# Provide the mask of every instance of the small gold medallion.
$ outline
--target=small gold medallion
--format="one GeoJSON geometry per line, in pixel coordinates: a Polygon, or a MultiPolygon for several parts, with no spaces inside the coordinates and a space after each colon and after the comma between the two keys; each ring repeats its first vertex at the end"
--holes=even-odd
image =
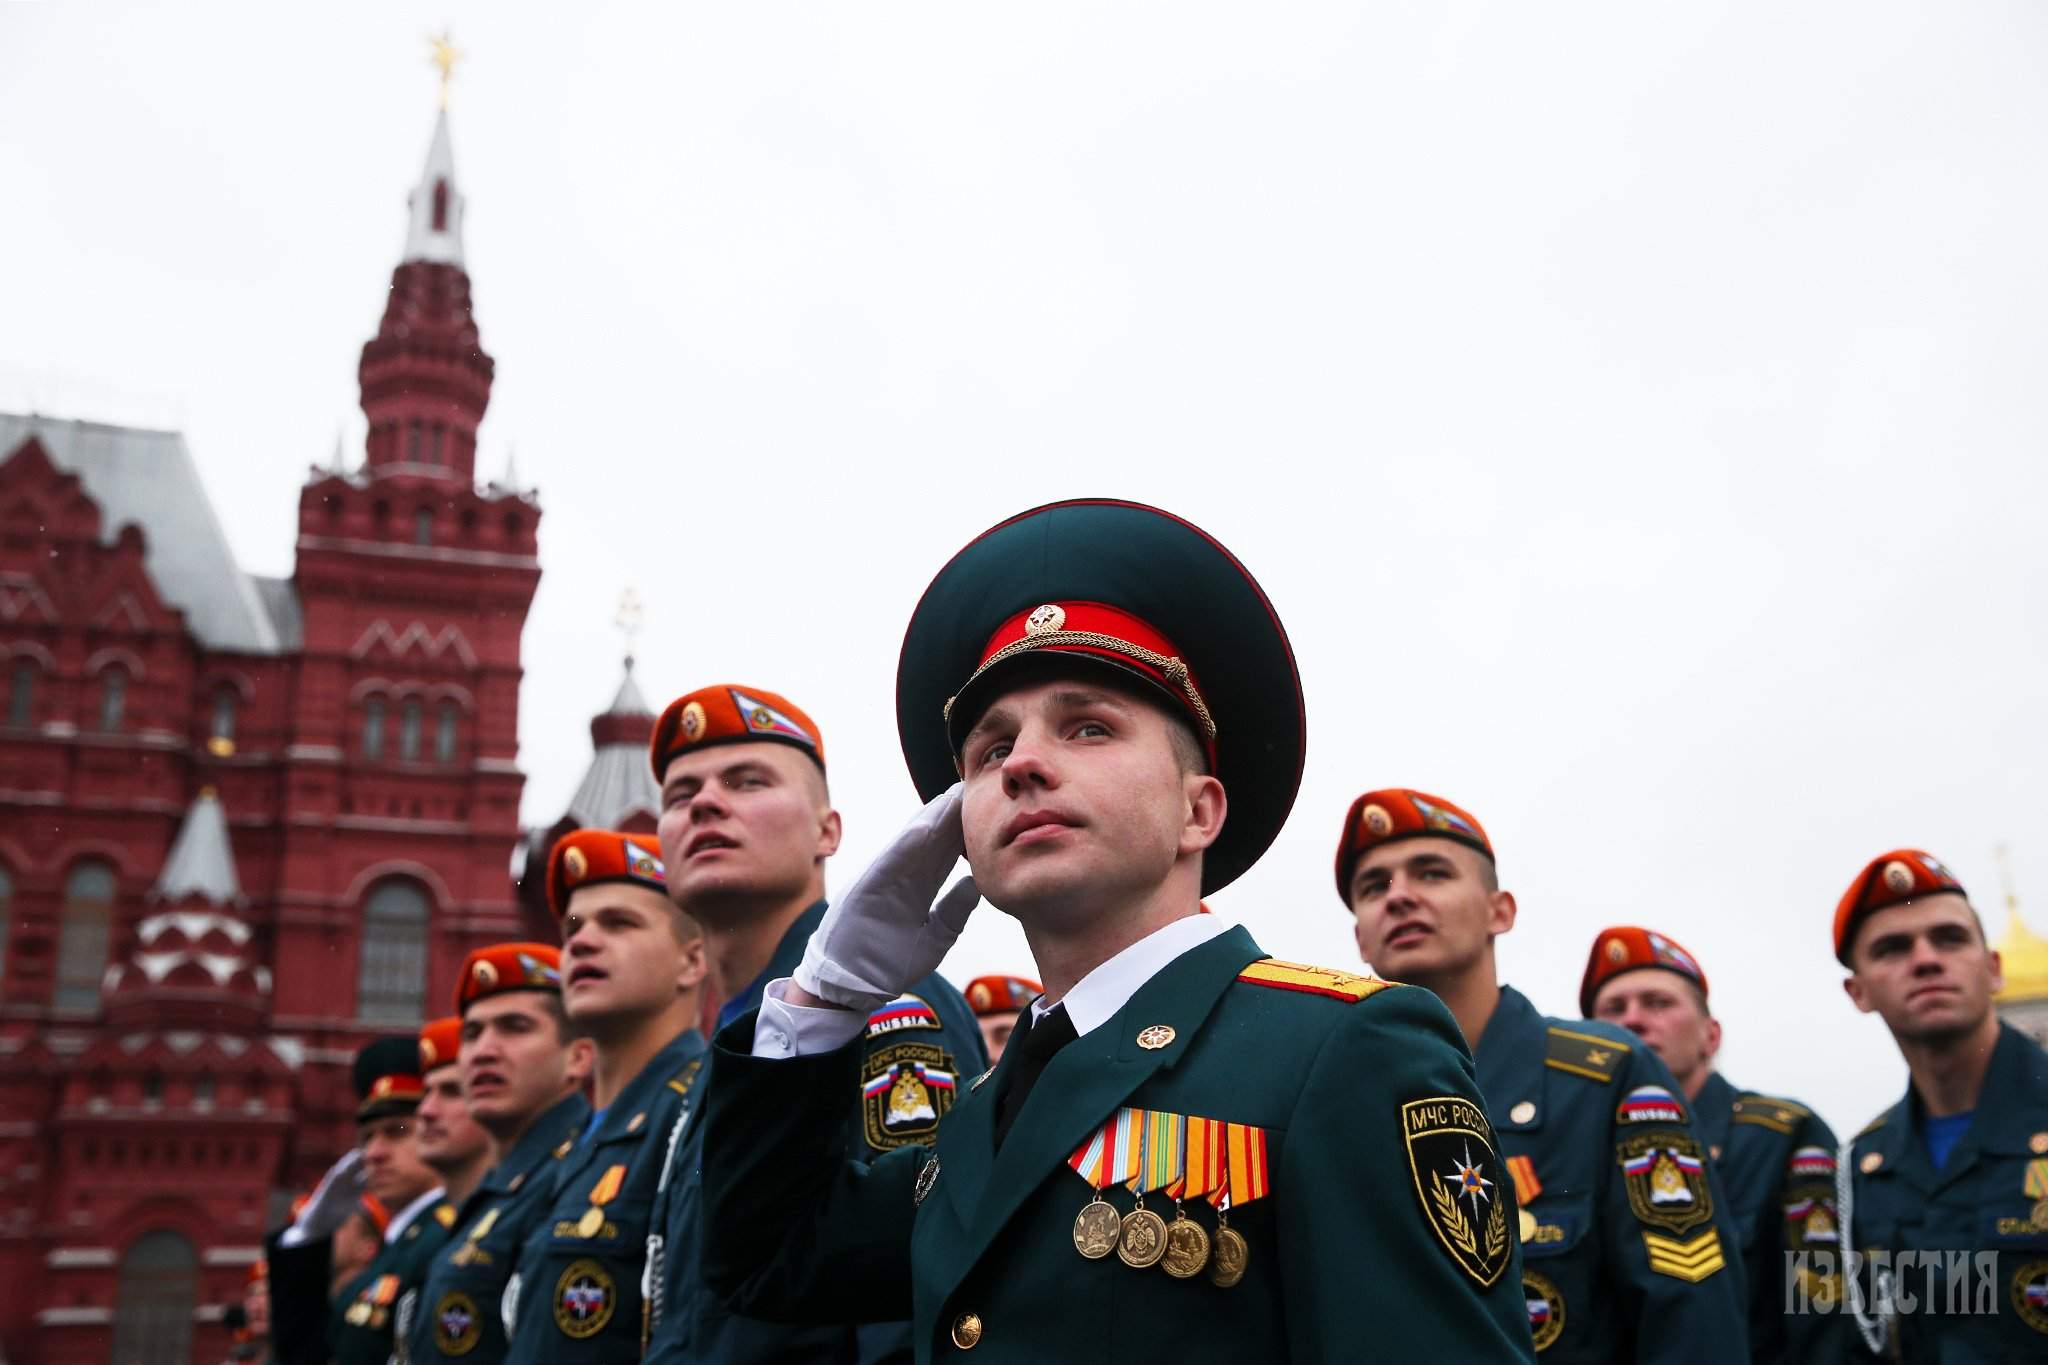
{"type": "Polygon", "coordinates": [[[1520,1240],[1524,1243],[1528,1243],[1537,1233],[1538,1225],[1536,1218],[1528,1209],[1524,1208],[1519,1211],[1518,1227],[1520,1240]]]}
{"type": "Polygon", "coordinates": [[[1121,1222],[1113,1206],[1097,1196],[1078,1214],[1072,1231],[1077,1251],[1086,1259],[1101,1259],[1117,1248],[1121,1229],[1121,1222]]]}
{"type": "Polygon", "coordinates": [[[1376,837],[1382,837],[1392,832],[1393,822],[1388,812],[1376,803],[1365,807],[1361,815],[1363,825],[1367,833],[1376,837]]]}
{"type": "Polygon", "coordinates": [[[2029,1150],[2036,1154],[2048,1154],[2048,1131],[2034,1133],[2029,1140],[2029,1150]]]}
{"type": "Polygon", "coordinates": [[[1882,877],[1887,887],[1895,894],[1903,895],[1911,891],[1914,883],[1913,874],[1904,862],[1896,860],[1886,863],[1882,871],[1882,877]]]}
{"type": "Polygon", "coordinates": [[[706,714],[702,705],[696,701],[691,701],[685,705],[680,718],[680,728],[686,741],[695,741],[704,733],[706,722],[706,714]]]}
{"type": "Polygon", "coordinates": [[[1609,961],[1616,964],[1626,963],[1628,956],[1628,950],[1626,944],[1618,938],[1608,939],[1605,948],[1605,952],[1609,961]]]}
{"type": "Polygon", "coordinates": [[[581,881],[588,869],[587,857],[580,848],[572,847],[563,852],[563,868],[566,878],[572,885],[581,881]]]}
{"type": "Polygon", "coordinates": [[[1222,1288],[1233,1287],[1242,1280],[1246,1272],[1249,1254],[1248,1245],[1242,1235],[1228,1226],[1221,1226],[1216,1233],[1208,1277],[1210,1282],[1222,1288]]]}
{"type": "Polygon", "coordinates": [[[1509,1115],[1511,1122],[1518,1124],[1526,1124],[1533,1121],[1537,1112],[1536,1106],[1532,1101],[1524,1100],[1514,1105],[1510,1111],[1509,1115]]]}
{"type": "Polygon", "coordinates": [[[1863,1173],[1868,1174],[1874,1172],[1881,1167],[1884,1159],[1882,1153],[1877,1151],[1872,1151],[1865,1154],[1859,1161],[1859,1170],[1863,1173]]]}
{"type": "Polygon", "coordinates": [[[478,987],[487,990],[495,985],[499,975],[494,964],[487,960],[479,960],[472,966],[472,973],[478,987]]]}
{"type": "Polygon", "coordinates": [[[1177,1038],[1176,1030],[1169,1025],[1155,1024],[1140,1031],[1136,1039],[1139,1046],[1146,1050],[1159,1050],[1168,1046],[1177,1038]]]}
{"type": "Polygon", "coordinates": [[[1142,1269],[1158,1264],[1167,1251],[1167,1226],[1161,1215],[1140,1206],[1122,1219],[1117,1249],[1118,1257],[1131,1267],[1142,1269]]]}
{"type": "Polygon", "coordinates": [[[582,1215],[576,1226],[578,1235],[586,1239],[594,1237],[601,1231],[604,1223],[604,1215],[601,1207],[593,1206],[582,1215]]]}
{"type": "Polygon", "coordinates": [[[1167,1227],[1165,1252],[1160,1263],[1167,1274],[1175,1278],[1188,1279],[1200,1273],[1207,1265],[1211,1250],[1209,1235],[1200,1225],[1177,1211],[1176,1219],[1167,1227]]]}
{"type": "Polygon", "coordinates": [[[2048,1230],[2048,1198],[2044,1198],[2034,1203],[2030,1211],[2030,1220],[2036,1229],[2048,1230]]]}

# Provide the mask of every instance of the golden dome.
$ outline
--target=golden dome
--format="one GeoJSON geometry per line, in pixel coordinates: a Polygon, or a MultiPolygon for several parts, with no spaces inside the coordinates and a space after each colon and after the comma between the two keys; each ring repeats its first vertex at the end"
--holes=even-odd
{"type": "Polygon", "coordinates": [[[2007,925],[1994,947],[2000,953],[2005,985],[1994,997],[1998,1003],[2008,1004],[2032,1001],[2048,1001],[2048,940],[2033,932],[2014,906],[2009,908],[2007,925]]]}

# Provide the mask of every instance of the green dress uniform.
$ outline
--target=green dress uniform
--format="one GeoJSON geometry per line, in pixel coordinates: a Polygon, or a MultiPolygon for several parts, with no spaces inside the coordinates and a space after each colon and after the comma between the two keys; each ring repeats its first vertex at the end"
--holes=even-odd
{"type": "MultiPolygon", "coordinates": [[[[1464,1362],[1529,1359],[1511,1201],[1457,1025],[1435,997],[1416,989],[1266,959],[1245,929],[1233,928],[1183,953],[1139,987],[1111,1020],[1054,1052],[997,1148],[996,1099],[1025,1049],[1017,1040],[940,1125],[935,1152],[911,1147],[868,1160],[844,1122],[844,1095],[862,1074],[864,1043],[786,1060],[752,1057],[753,1016],[720,1033],[717,1083],[707,1100],[703,1263],[708,1284],[741,1312],[818,1321],[911,1318],[920,1363],[973,1351],[988,1361],[1347,1360],[1373,1356],[1464,1362]],[[1146,1206],[1154,1231],[1133,1236],[1138,1197],[1101,1177],[1122,1174],[1101,1139],[1125,1132],[1125,1116],[1185,1133],[1184,1204],[1156,1182],[1146,1206]],[[1208,1141],[1227,1140],[1226,1212],[1203,1196],[1208,1141]]],[[[1139,1160],[1141,1185],[1168,1176],[1139,1160]]]]}
{"type": "MultiPolygon", "coordinates": [[[[651,1362],[717,1361],[720,1365],[765,1365],[798,1360],[814,1365],[870,1365],[911,1360],[910,1323],[797,1324],[769,1322],[732,1313],[704,1288],[700,1271],[703,1123],[688,1120],[675,1147],[671,1180],[659,1191],[657,1226],[665,1229],[661,1289],[646,1359],[651,1362]]],[[[841,1095],[851,1121],[850,1149],[871,1157],[906,1146],[928,1147],[966,1080],[988,1068],[985,1044],[971,1011],[957,989],[935,973],[871,1016],[862,1032],[861,1084],[841,1095]],[[907,1071],[912,1081],[869,1093],[873,1081],[907,1071]]],[[[792,974],[828,906],[821,899],[790,925],[758,978],[720,1009],[721,1028],[757,1008],[768,983],[792,974]]]]}
{"type": "Polygon", "coordinates": [[[1697,1131],[1714,1163],[1736,1224],[1749,1291],[1751,1357],[1759,1365],[1839,1360],[1854,1333],[1841,1313],[1839,1277],[1827,1268],[1831,1261],[1787,1262],[1786,1253],[1840,1253],[1835,1187],[1836,1139],[1827,1124],[1802,1104],[1736,1088],[1717,1072],[1711,1074],[1692,1103],[1697,1131]]]}
{"type": "Polygon", "coordinates": [[[1846,1154],[1843,1229],[1848,1247],[1871,1258],[1913,1255],[1910,1265],[1867,1263],[1849,1297],[1860,1301],[1872,1328],[1887,1334],[1886,1348],[1906,1362],[2038,1362],[2048,1358],[2048,1052],[2007,1024],[2000,1030],[1972,1120],[1939,1171],[1934,1169],[1922,1131],[1925,1110],[1913,1091],[1853,1139],[1846,1154]],[[1891,1281],[1897,1312],[1888,1312],[1872,1285],[1877,1274],[1891,1281]]]}
{"type": "Polygon", "coordinates": [[[335,1298],[329,1338],[330,1357],[338,1365],[386,1365],[394,1353],[400,1310],[410,1292],[415,1294],[431,1258],[445,1243],[457,1217],[453,1203],[441,1197],[417,1214],[396,1237],[388,1240],[366,1268],[343,1286],[335,1298]]]}
{"type": "Polygon", "coordinates": [[[501,1314],[504,1291],[524,1243],[552,1202],[557,1149],[583,1132],[590,1114],[588,1102],[578,1093],[562,1100],[538,1117],[462,1205],[449,1239],[432,1258],[407,1319],[403,1359],[411,1364],[460,1360],[480,1365],[503,1361],[509,1349],[501,1314]]]}
{"type": "Polygon", "coordinates": [[[1552,1362],[1732,1362],[1747,1359],[1747,1305],[1735,1224],[1669,1069],[1632,1035],[1610,1024],[1543,1017],[1520,992],[1505,986],[1476,1050],[1478,1081],[1523,1205],[1520,1231],[1527,1313],[1533,1340],[1546,1365],[1552,1362]]]}
{"type": "Polygon", "coordinates": [[[675,1119],[692,1094],[705,1060],[706,1045],[700,1033],[688,1029],[665,1046],[595,1119],[595,1129],[568,1141],[554,1167],[550,1196],[519,1253],[511,1319],[509,1361],[558,1365],[639,1360],[645,1344],[642,1280],[654,1201],[675,1119]]]}

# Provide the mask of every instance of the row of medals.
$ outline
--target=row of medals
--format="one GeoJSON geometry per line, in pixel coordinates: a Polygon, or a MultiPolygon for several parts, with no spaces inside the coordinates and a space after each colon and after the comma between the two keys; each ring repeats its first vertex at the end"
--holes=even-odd
{"type": "Polygon", "coordinates": [[[1200,1224],[1186,1217],[1176,1200],[1175,1219],[1171,1224],[1141,1203],[1131,1213],[1120,1215],[1099,1193],[1077,1216],[1073,1229],[1074,1246],[1083,1258],[1102,1259],[1114,1251],[1125,1264],[1140,1270],[1159,1265],[1172,1277],[1189,1280],[1207,1269],[1210,1282],[1226,1289],[1237,1284],[1245,1275],[1249,1249],[1244,1237],[1220,1218],[1214,1241],[1200,1224]]]}

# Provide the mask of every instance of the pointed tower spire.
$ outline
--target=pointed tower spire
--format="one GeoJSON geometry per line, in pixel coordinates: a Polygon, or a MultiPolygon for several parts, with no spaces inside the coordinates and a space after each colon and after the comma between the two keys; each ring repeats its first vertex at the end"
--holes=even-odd
{"type": "Polygon", "coordinates": [[[508,441],[506,453],[506,463],[500,486],[505,492],[518,493],[524,491],[520,486],[516,463],[516,453],[508,441]]]}
{"type": "Polygon", "coordinates": [[[172,844],[151,895],[168,903],[194,898],[216,905],[230,905],[242,898],[223,807],[213,787],[203,789],[190,808],[172,844]]]}
{"type": "Polygon", "coordinates": [[[409,222],[402,262],[423,261],[463,266],[461,226],[464,201],[457,187],[447,111],[444,107],[438,116],[421,178],[408,197],[409,222]]]}
{"type": "Polygon", "coordinates": [[[347,474],[344,431],[338,425],[332,455],[329,465],[330,472],[339,475],[347,474]]]}

